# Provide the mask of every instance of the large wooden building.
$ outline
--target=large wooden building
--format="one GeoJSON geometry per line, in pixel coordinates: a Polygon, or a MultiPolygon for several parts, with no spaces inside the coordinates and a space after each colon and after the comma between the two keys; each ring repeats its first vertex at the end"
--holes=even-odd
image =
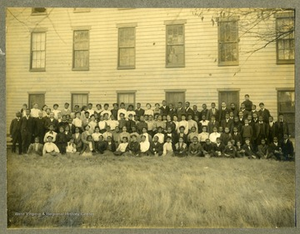
{"type": "Polygon", "coordinates": [[[294,110],[294,27],[294,12],[280,9],[232,9],[228,10],[214,9],[173,9],[159,8],[155,9],[123,8],[8,8],[6,19],[6,59],[7,120],[10,121],[25,102],[31,107],[33,103],[52,105],[56,103],[63,107],[64,102],[70,102],[73,108],[74,104],[84,105],[91,101],[92,104],[122,102],[135,104],[139,101],[144,108],[147,102],[153,104],[164,99],[175,104],[179,101],[188,101],[192,104],[197,104],[200,109],[204,102],[210,107],[210,102],[216,102],[219,106],[222,100],[229,104],[233,102],[240,106],[245,94],[249,94],[252,101],[257,105],[263,101],[276,120],[279,112],[284,114],[292,126],[295,121],[294,110]]]}

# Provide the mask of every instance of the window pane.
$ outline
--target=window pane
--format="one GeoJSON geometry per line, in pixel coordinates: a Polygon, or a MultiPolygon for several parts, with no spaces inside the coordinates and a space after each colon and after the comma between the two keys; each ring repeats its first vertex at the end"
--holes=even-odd
{"type": "Polygon", "coordinates": [[[89,36],[88,31],[74,31],[74,49],[77,50],[88,50],[89,42],[89,36]]]}
{"type": "Polygon", "coordinates": [[[119,47],[134,47],[135,45],[135,28],[120,28],[119,31],[119,47]]]}
{"type": "Polygon", "coordinates": [[[74,53],[75,58],[74,63],[75,61],[75,68],[84,68],[88,67],[88,63],[89,51],[75,51],[75,55],[74,53]]]}
{"type": "Polygon", "coordinates": [[[167,28],[167,44],[170,45],[174,45],[183,44],[184,42],[184,30],[183,25],[168,25],[167,28]]]}
{"type": "Polygon", "coordinates": [[[73,109],[75,105],[79,105],[79,107],[81,107],[85,105],[86,107],[88,99],[88,95],[86,94],[73,94],[72,97],[73,109]]]}
{"type": "Polygon", "coordinates": [[[289,91],[285,92],[278,92],[279,112],[294,112],[295,110],[295,92],[289,91]]]}
{"type": "Polygon", "coordinates": [[[31,69],[40,68],[45,68],[45,40],[46,34],[43,32],[40,32],[36,33],[32,33],[31,46],[31,51],[32,49],[31,56],[31,69]]]}
{"type": "Polygon", "coordinates": [[[184,65],[184,46],[168,46],[167,49],[167,64],[170,65],[184,65]]]}
{"type": "Polygon", "coordinates": [[[233,61],[237,61],[238,59],[238,54],[237,43],[223,43],[221,44],[220,45],[220,49],[221,57],[220,55],[221,62],[233,61]]]}
{"type": "Polygon", "coordinates": [[[120,49],[120,59],[119,66],[134,66],[135,64],[135,52],[134,48],[124,48],[120,49]]]}

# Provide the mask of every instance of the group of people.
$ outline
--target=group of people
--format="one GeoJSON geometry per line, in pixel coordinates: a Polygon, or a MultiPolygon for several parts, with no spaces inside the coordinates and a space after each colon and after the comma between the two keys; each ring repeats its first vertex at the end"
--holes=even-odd
{"type": "Polygon", "coordinates": [[[92,155],[110,152],[118,156],[122,155],[143,156],[155,155],[162,156],[167,155],[180,156],[228,157],[233,158],[237,157],[260,158],[283,160],[293,160],[294,154],[293,145],[289,138],[289,127],[282,114],[278,116],[276,123],[263,103],[259,103],[259,111],[250,100],[247,93],[244,100],[238,108],[233,102],[228,109],[226,102],[222,102],[221,108],[217,110],[215,102],[211,103],[210,109],[205,103],[199,111],[196,104],[191,107],[189,102],[178,102],[176,109],[173,104],[167,104],[164,99],[161,104],[156,103],[153,109],[149,102],[144,110],[139,102],[135,110],[131,103],[125,109],[125,103],[114,103],[111,110],[108,104],[97,104],[94,110],[92,102],[85,106],[74,105],[72,112],[69,108],[69,103],[65,103],[63,108],[59,110],[59,105],[54,104],[52,109],[45,104],[41,109],[36,103],[30,110],[25,103],[22,109],[16,113],[16,118],[12,120],[10,127],[10,134],[12,138],[12,152],[16,152],[18,146],[18,154],[56,155],[70,153],[78,153],[82,155],[92,155]]]}

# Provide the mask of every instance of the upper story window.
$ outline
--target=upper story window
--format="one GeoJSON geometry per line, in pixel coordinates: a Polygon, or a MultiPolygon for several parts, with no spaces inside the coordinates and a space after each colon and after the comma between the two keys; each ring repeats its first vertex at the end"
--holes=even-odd
{"type": "Polygon", "coordinates": [[[91,10],[91,8],[74,8],[74,13],[84,13],[92,11],[91,10]]]}
{"type": "Polygon", "coordinates": [[[35,15],[46,14],[47,12],[46,8],[32,8],[32,15],[35,15]]]}
{"type": "Polygon", "coordinates": [[[184,67],[185,65],[185,28],[183,23],[181,22],[170,22],[171,23],[166,25],[166,67],[184,67]]]}
{"type": "Polygon", "coordinates": [[[118,69],[134,69],[135,67],[135,28],[136,24],[126,25],[125,23],[124,25],[120,24],[118,28],[118,69]]]}
{"type": "Polygon", "coordinates": [[[46,32],[32,32],[31,35],[31,54],[30,67],[30,71],[45,71],[45,67],[46,61],[45,62],[46,50],[46,32]]]}
{"type": "Polygon", "coordinates": [[[236,18],[219,18],[218,21],[218,58],[219,64],[220,66],[224,66],[239,65],[239,56],[238,52],[239,48],[238,27],[238,19],[236,18]]]}
{"type": "Polygon", "coordinates": [[[89,70],[89,30],[74,30],[73,33],[73,70],[89,70]]]}
{"type": "Polygon", "coordinates": [[[276,39],[277,57],[277,64],[294,64],[295,60],[295,49],[294,28],[294,13],[292,12],[287,12],[283,13],[280,13],[276,14],[276,39]]]}

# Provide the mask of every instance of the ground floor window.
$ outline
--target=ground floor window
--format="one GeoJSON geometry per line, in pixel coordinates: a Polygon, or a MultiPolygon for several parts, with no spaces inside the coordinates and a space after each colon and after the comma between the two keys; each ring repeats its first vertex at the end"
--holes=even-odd
{"type": "Polygon", "coordinates": [[[238,109],[239,109],[240,104],[239,103],[239,90],[231,90],[227,91],[219,90],[219,109],[221,109],[221,106],[222,102],[225,102],[227,106],[228,109],[230,109],[230,104],[233,103],[235,104],[237,110],[238,109]]]}
{"type": "Polygon", "coordinates": [[[72,111],[74,110],[74,106],[78,104],[81,109],[83,106],[87,106],[88,102],[88,93],[72,93],[71,96],[71,101],[72,111]]]}
{"type": "Polygon", "coordinates": [[[294,137],[295,137],[295,91],[286,89],[287,90],[278,90],[278,96],[277,94],[278,100],[278,115],[281,114],[283,114],[284,118],[284,120],[288,122],[289,126],[289,131],[291,136],[294,137]]]}
{"type": "Polygon", "coordinates": [[[118,92],[117,93],[117,103],[119,103],[119,104],[123,102],[124,104],[125,102],[125,107],[127,108],[130,104],[134,106],[135,109],[135,91],[120,91],[118,92]]]}
{"type": "Polygon", "coordinates": [[[45,103],[45,93],[29,93],[28,100],[28,105],[29,109],[32,109],[34,105],[34,104],[38,104],[38,107],[41,108],[42,108],[45,103]]]}
{"type": "Polygon", "coordinates": [[[173,104],[175,108],[176,107],[177,107],[178,102],[182,102],[184,107],[185,99],[185,91],[181,90],[176,91],[176,90],[173,91],[169,90],[171,91],[166,90],[165,93],[166,91],[166,100],[167,104],[173,104]]]}

